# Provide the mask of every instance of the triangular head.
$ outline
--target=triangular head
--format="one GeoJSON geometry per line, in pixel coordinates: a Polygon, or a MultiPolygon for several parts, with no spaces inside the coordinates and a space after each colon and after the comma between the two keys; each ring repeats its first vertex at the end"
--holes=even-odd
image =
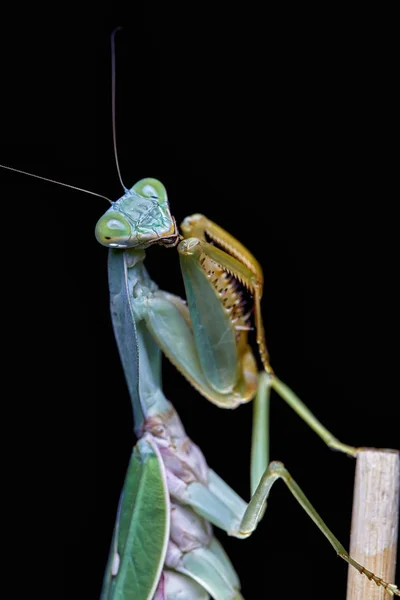
{"type": "Polygon", "coordinates": [[[112,206],[99,220],[96,226],[95,235],[99,243],[107,247],[117,249],[133,248],[144,249],[154,244],[159,244],[169,247],[175,246],[181,238],[178,231],[175,220],[170,211],[166,190],[163,184],[154,178],[145,178],[138,182],[120,198],[114,202],[112,206]]]}

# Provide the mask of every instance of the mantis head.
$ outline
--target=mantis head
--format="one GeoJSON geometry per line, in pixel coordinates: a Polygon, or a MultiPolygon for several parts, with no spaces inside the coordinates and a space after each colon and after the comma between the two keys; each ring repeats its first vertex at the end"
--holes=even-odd
{"type": "Polygon", "coordinates": [[[147,178],[139,181],[135,185],[113,204],[111,208],[98,220],[95,230],[95,235],[99,243],[110,248],[120,249],[131,248],[144,249],[153,244],[159,244],[169,247],[175,246],[181,240],[175,221],[170,212],[166,190],[162,183],[152,178],[147,178]]]}

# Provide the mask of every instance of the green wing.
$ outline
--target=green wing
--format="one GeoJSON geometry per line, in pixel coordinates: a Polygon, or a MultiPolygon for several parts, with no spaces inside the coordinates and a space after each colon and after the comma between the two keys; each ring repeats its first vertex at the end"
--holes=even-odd
{"type": "Polygon", "coordinates": [[[170,505],[163,464],[157,448],[148,438],[139,440],[133,451],[121,496],[108,563],[104,579],[101,600],[150,600],[153,596],[163,568],[169,535],[169,525],[170,505]]]}

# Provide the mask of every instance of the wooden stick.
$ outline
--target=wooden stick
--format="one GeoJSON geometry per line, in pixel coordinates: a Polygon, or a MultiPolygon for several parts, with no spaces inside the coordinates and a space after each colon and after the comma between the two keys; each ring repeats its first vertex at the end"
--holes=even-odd
{"type": "MultiPolygon", "coordinates": [[[[380,450],[369,448],[361,448],[357,455],[353,507],[350,552],[351,557],[379,577],[389,583],[399,583],[394,581],[396,560],[399,508],[400,464],[400,452],[393,450],[380,450]]],[[[349,567],[346,600],[388,600],[390,597],[385,590],[356,571],[353,567],[349,567]]]]}

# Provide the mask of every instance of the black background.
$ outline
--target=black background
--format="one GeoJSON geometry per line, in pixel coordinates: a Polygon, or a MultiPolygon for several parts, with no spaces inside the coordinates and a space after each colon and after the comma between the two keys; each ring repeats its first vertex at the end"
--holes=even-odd
{"type": "MultiPolygon", "coordinates": [[[[110,32],[117,26],[123,27],[117,38],[117,132],[120,167],[126,187],[149,175],[164,182],[178,223],[188,214],[201,211],[239,238],[263,264],[265,279],[263,312],[271,361],[278,375],[292,387],[339,440],[354,445],[398,448],[398,248],[397,193],[392,187],[395,170],[394,142],[398,137],[390,29],[371,15],[257,14],[242,10],[218,20],[214,14],[172,12],[148,6],[130,11],[98,12],[89,18],[80,13],[46,13],[49,23],[38,13],[6,31],[4,49],[1,163],[116,198],[121,194],[114,162],[111,129],[110,32]]],[[[59,467],[61,486],[52,500],[65,506],[59,513],[57,545],[65,550],[65,574],[59,589],[73,588],[68,597],[98,599],[119,495],[134,439],[130,406],[112,333],[108,309],[107,251],[94,240],[94,225],[107,206],[106,200],[1,171],[2,193],[10,207],[13,197],[23,198],[36,212],[35,226],[26,228],[30,250],[42,258],[34,267],[48,278],[49,292],[44,299],[57,313],[64,332],[58,339],[65,371],[51,409],[45,412],[51,426],[36,422],[42,440],[62,439],[59,467]],[[61,283],[62,293],[55,301],[51,292],[53,278],[61,283]]],[[[241,578],[245,599],[304,595],[309,598],[345,597],[346,567],[280,482],[273,489],[266,516],[251,539],[242,542],[218,533],[241,578]]],[[[282,460],[336,535],[348,547],[354,470],[354,461],[327,448],[282,401],[273,396],[271,411],[271,458],[282,460]]],[[[211,466],[247,500],[251,419],[251,405],[232,411],[221,411],[200,397],[166,361],[163,366],[165,394],[173,402],[193,440],[201,446],[211,466]]],[[[155,247],[148,250],[147,268],[161,288],[184,295],[176,251],[155,247]]]]}

